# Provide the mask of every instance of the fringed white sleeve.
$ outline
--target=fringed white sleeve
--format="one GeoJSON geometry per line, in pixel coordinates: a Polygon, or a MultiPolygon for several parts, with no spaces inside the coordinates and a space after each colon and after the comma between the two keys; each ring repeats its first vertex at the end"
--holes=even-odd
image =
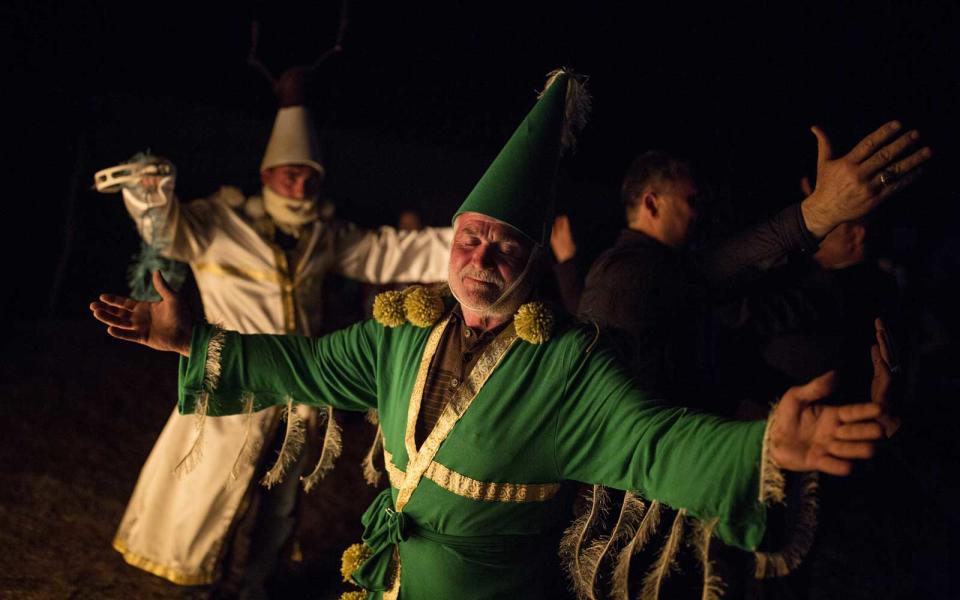
{"type": "Polygon", "coordinates": [[[659,600],[662,583],[666,578],[676,567],[676,558],[683,535],[684,518],[686,513],[685,509],[678,509],[666,542],[659,555],[656,563],[651,569],[644,580],[640,598],[644,600],[659,600]]]}
{"type": "Polygon", "coordinates": [[[335,418],[334,408],[327,406],[325,413],[327,422],[320,457],[316,466],[310,474],[300,479],[305,492],[309,492],[333,469],[336,459],[340,456],[342,449],[342,440],[341,429],[335,418]]]}
{"type": "Polygon", "coordinates": [[[284,416],[286,423],[285,434],[277,460],[261,480],[261,484],[269,489],[282,481],[289,467],[293,465],[299,456],[305,442],[305,428],[295,409],[292,397],[288,396],[284,416]]]}
{"type": "Polygon", "coordinates": [[[590,539],[591,535],[609,510],[609,495],[602,485],[594,485],[589,495],[590,509],[575,519],[563,534],[560,546],[560,557],[567,570],[576,597],[581,600],[596,600],[595,577],[605,544],[605,539],[590,539]]]}
{"type": "Polygon", "coordinates": [[[791,478],[788,486],[783,472],[771,456],[770,437],[775,424],[776,403],[771,410],[763,440],[761,466],[760,500],[766,504],[785,503],[787,526],[786,538],[779,550],[771,552],[755,552],[755,578],[777,577],[787,575],[800,564],[812,545],[817,525],[817,500],[818,476],[816,472],[803,473],[791,478]]]}
{"type": "Polygon", "coordinates": [[[242,443],[236,459],[231,470],[231,477],[235,480],[239,477],[240,468],[244,463],[249,464],[255,464],[259,455],[261,444],[255,442],[251,442],[251,433],[253,421],[254,394],[245,391],[242,395],[244,407],[244,435],[242,443]]]}
{"type": "Polygon", "coordinates": [[[209,397],[218,387],[221,371],[221,356],[226,337],[223,328],[215,327],[214,333],[209,340],[204,365],[204,373],[201,393],[195,404],[194,412],[196,436],[189,450],[180,460],[175,467],[173,472],[176,477],[181,478],[188,474],[200,464],[203,456],[204,428],[209,407],[209,397]]]}
{"type": "Polygon", "coordinates": [[[759,497],[760,501],[766,504],[781,503],[784,499],[784,488],[785,482],[783,472],[772,456],[771,449],[771,434],[775,425],[776,404],[775,403],[770,412],[767,422],[762,444],[760,472],[760,484],[759,497]]]}

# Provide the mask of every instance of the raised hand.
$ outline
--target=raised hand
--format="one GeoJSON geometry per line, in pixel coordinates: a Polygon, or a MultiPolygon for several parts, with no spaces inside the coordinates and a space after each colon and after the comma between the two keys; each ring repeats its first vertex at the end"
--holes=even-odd
{"type": "Polygon", "coordinates": [[[837,406],[824,405],[821,401],[833,391],[835,375],[832,371],[801,386],[789,388],[776,407],[769,439],[771,457],[782,468],[794,471],[820,471],[839,476],[847,475],[852,471],[853,460],[873,457],[876,441],[884,438],[884,431],[878,419],[883,416],[884,406],[875,402],[837,406]]]}
{"type": "Polygon", "coordinates": [[[576,254],[577,249],[572,234],[569,218],[567,215],[556,215],[554,223],[551,232],[550,243],[557,262],[562,263],[572,259],[576,254]]]}
{"type": "Polygon", "coordinates": [[[816,236],[822,237],[839,224],[865,216],[886,198],[908,186],[918,175],[917,167],[932,156],[930,148],[924,147],[912,152],[907,152],[919,139],[919,134],[915,129],[900,135],[901,123],[892,120],[864,138],[845,156],[834,159],[831,143],[825,132],[816,125],[811,129],[818,141],[818,158],[816,184],[812,193],[800,205],[807,228],[816,236]]]}
{"type": "Polygon", "coordinates": [[[157,350],[177,352],[184,356],[188,356],[193,322],[186,303],[173,291],[167,285],[159,271],[154,271],[153,276],[153,283],[162,298],[160,302],[137,301],[129,298],[107,294],[100,295],[99,300],[88,305],[94,317],[108,326],[107,333],[113,337],[142,344],[157,350]]]}

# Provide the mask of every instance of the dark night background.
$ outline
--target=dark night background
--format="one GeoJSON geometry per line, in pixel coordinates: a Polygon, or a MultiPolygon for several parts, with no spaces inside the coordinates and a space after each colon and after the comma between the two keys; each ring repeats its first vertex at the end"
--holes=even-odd
{"type": "MultiPolygon", "coordinates": [[[[903,567],[903,576],[919,597],[956,597],[955,565],[956,483],[948,474],[957,454],[949,432],[957,416],[956,279],[960,249],[955,169],[960,95],[960,4],[955,2],[713,3],[404,3],[351,1],[343,53],[325,62],[311,90],[327,161],[328,189],[340,215],[370,226],[393,222],[404,207],[419,209],[429,225],[443,225],[532,104],[547,72],[562,64],[589,75],[595,108],[574,156],[566,160],[558,193],[561,209],[571,214],[585,267],[621,225],[617,191],[622,172],[634,154],[650,148],[667,148],[692,157],[713,186],[715,235],[801,199],[797,180],[815,167],[816,145],[808,126],[819,123],[831,136],[838,154],[890,118],[916,128],[935,153],[920,181],[881,209],[883,252],[907,268],[930,330],[923,406],[913,408],[915,478],[891,482],[889,502],[899,510],[930,510],[939,535],[918,551],[927,563],[903,567]]],[[[139,239],[118,198],[92,191],[93,173],[148,148],[178,165],[178,193],[184,200],[205,195],[228,183],[256,192],[258,166],[277,106],[265,80],[246,64],[252,19],[260,22],[259,56],[273,72],[310,62],[334,43],[341,2],[193,3],[32,2],[16,0],[0,8],[6,79],[4,118],[8,193],[4,203],[8,272],[1,296],[9,332],[3,350],[4,429],[16,432],[22,410],[41,422],[78,394],[73,385],[93,390],[111,379],[106,364],[97,363],[96,385],[76,374],[70,347],[121,358],[127,349],[91,336],[86,305],[101,291],[125,292],[125,270],[139,239]],[[43,401],[47,413],[29,406],[38,385],[60,399],[43,401]]],[[[146,434],[123,463],[118,511],[153,440],[146,434]]],[[[32,465],[6,444],[0,455],[10,472],[27,473],[32,465]]],[[[92,536],[89,543],[107,546],[118,514],[103,517],[103,539],[92,536]]],[[[167,407],[162,407],[142,428],[158,432],[167,407]]],[[[57,465],[52,453],[36,465],[57,465]]]]}

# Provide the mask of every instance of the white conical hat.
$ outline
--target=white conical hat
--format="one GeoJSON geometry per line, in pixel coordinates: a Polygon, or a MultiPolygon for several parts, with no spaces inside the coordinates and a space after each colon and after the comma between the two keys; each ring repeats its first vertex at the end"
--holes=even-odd
{"type": "Polygon", "coordinates": [[[311,111],[303,105],[283,107],[278,111],[272,132],[260,167],[261,171],[271,167],[290,164],[303,164],[316,168],[321,175],[325,173],[315,126],[311,111]]]}

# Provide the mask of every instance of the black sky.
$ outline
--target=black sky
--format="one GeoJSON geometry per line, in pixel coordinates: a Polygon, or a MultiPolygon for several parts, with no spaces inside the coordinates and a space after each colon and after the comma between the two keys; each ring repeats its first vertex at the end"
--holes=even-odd
{"type": "MultiPolygon", "coordinates": [[[[745,216],[761,215],[797,199],[796,180],[814,166],[815,142],[807,128],[815,122],[826,127],[841,150],[891,117],[918,128],[937,153],[922,182],[886,210],[889,219],[922,231],[921,239],[939,239],[953,231],[956,190],[947,183],[956,152],[960,7],[955,2],[711,3],[388,3],[351,1],[343,54],[326,62],[312,91],[324,134],[332,190],[341,213],[369,225],[390,221],[401,205],[413,203],[440,224],[473,183],[531,105],[547,71],[564,64],[589,75],[595,110],[575,156],[566,163],[559,201],[581,219],[581,231],[616,227],[616,187],[623,168],[635,153],[657,146],[691,156],[713,182],[718,194],[745,216]]],[[[13,248],[30,248],[32,259],[17,266],[17,284],[5,294],[9,315],[76,314],[82,294],[122,283],[127,259],[136,249],[136,236],[116,200],[89,192],[93,172],[149,147],[178,163],[183,195],[210,193],[221,182],[256,188],[256,168],[276,105],[264,81],[245,63],[252,19],[261,23],[260,57],[275,72],[310,61],[333,44],[342,2],[203,3],[17,2],[1,8],[10,78],[7,139],[14,142],[14,195],[24,218],[8,238],[13,248]],[[48,303],[58,263],[64,265],[60,293],[48,303]],[[19,300],[27,288],[41,301],[27,305],[19,300]]]]}

